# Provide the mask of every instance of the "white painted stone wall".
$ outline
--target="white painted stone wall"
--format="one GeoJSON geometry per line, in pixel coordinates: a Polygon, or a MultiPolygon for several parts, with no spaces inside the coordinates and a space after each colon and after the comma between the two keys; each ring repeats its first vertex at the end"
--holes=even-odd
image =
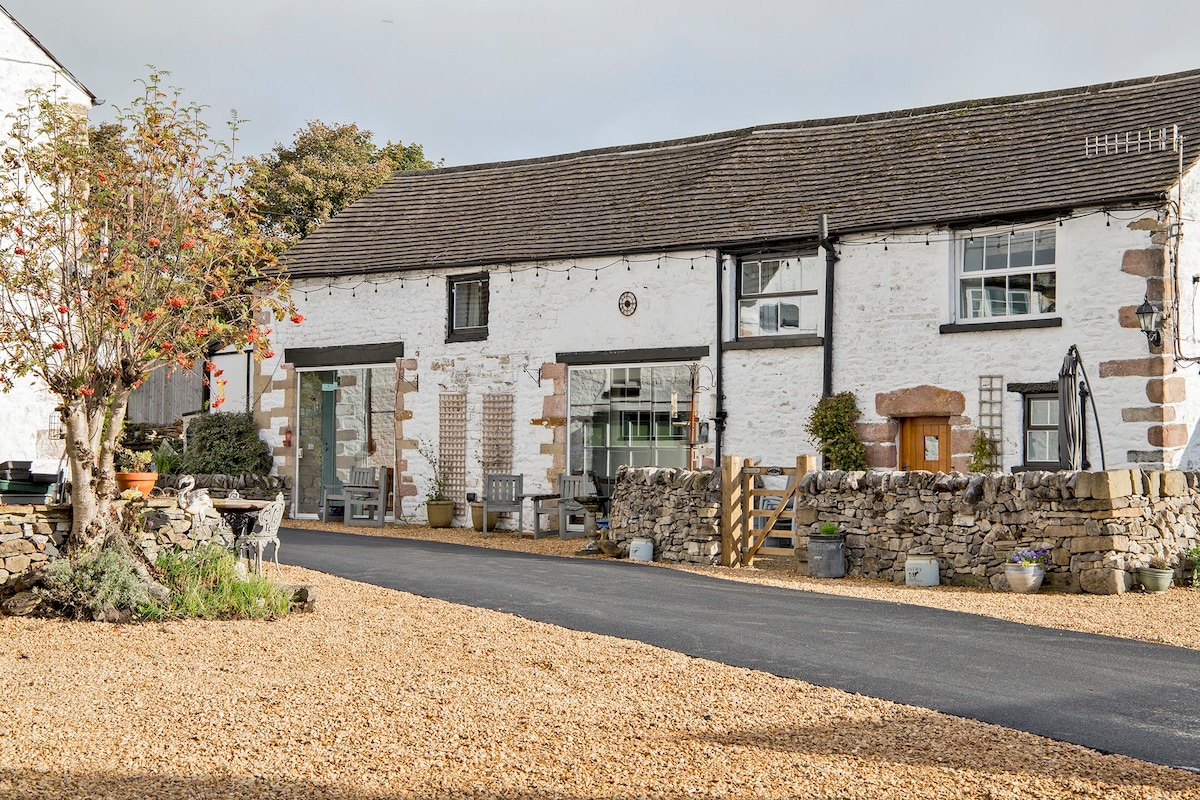
{"type": "MultiPolygon", "coordinates": [[[[86,114],[92,103],[87,93],[72,79],[4,13],[0,13],[0,97],[0,138],[6,139],[11,124],[7,117],[27,102],[26,91],[35,88],[50,89],[56,87],[64,100],[86,114]]],[[[57,458],[63,453],[61,441],[49,437],[49,421],[57,404],[54,398],[39,381],[16,380],[13,390],[0,396],[0,461],[57,458]]]]}
{"type": "MultiPolygon", "coordinates": [[[[553,430],[537,424],[554,389],[548,379],[537,385],[537,370],[558,352],[708,346],[710,355],[701,361],[704,390],[695,402],[698,419],[711,418],[716,345],[715,282],[719,268],[711,252],[677,253],[674,258],[627,266],[617,258],[544,265],[499,266],[491,269],[489,337],[485,342],[446,343],[447,275],[478,272],[472,268],[415,275],[376,286],[343,279],[330,291],[323,280],[297,282],[294,294],[306,323],[277,327],[276,349],[404,340],[406,359],[415,359],[419,391],[405,395],[404,438],[437,442],[439,393],[464,391],[468,396],[468,492],[481,488],[480,466],[470,455],[479,451],[481,396],[489,392],[512,392],[516,398],[514,470],[526,475],[527,491],[551,490],[546,476],[553,463],[553,430]],[[638,312],[627,318],[618,313],[617,298],[627,289],[638,296],[638,312]]],[[[891,232],[886,251],[876,236],[849,237],[841,247],[835,302],[834,392],[851,390],[859,397],[864,422],[887,422],[875,411],[876,394],[927,384],[964,394],[969,424],[977,425],[980,375],[1001,375],[1005,384],[1055,381],[1069,345],[1077,344],[1093,388],[1109,468],[1128,464],[1128,451],[1147,451],[1146,422],[1124,423],[1122,408],[1149,406],[1145,376],[1101,377],[1101,363],[1146,358],[1150,353],[1140,331],[1119,326],[1119,308],[1141,303],[1146,279],[1121,271],[1123,252],[1152,247],[1151,233],[1127,227],[1136,216],[1155,217],[1151,210],[1121,213],[1106,224],[1105,214],[1081,212],[1056,227],[1057,308],[1062,327],[940,334],[939,326],[953,321],[955,244],[947,232],[923,229],[891,232]]],[[[729,418],[722,451],[790,465],[797,454],[815,451],[803,427],[823,384],[821,346],[726,350],[724,358],[724,390],[729,418]]],[[[1022,395],[1003,392],[1003,465],[1006,470],[1022,462],[1022,395]]],[[[405,501],[404,514],[418,516],[428,477],[415,453],[408,454],[420,494],[405,501]]],[[[729,321],[735,304],[732,269],[722,273],[729,321]]],[[[1095,429],[1089,410],[1090,455],[1096,469],[1101,465],[1095,429]]],[[[1200,388],[1189,388],[1190,397],[1200,397],[1200,388]]]]}
{"type": "MultiPolygon", "coordinates": [[[[446,270],[406,276],[403,284],[393,276],[372,276],[379,285],[344,279],[330,292],[323,280],[295,281],[293,296],[306,321],[300,326],[278,324],[272,343],[279,357],[262,365],[269,375],[289,348],[404,341],[406,359],[416,359],[418,391],[405,394],[404,439],[434,443],[438,440],[438,403],[441,392],[468,394],[467,491],[482,491],[481,466],[473,455],[481,451],[481,404],[484,393],[514,394],[514,471],[526,475],[526,492],[552,491],[547,475],[554,457],[543,449],[553,444],[553,429],[531,422],[544,419],[544,401],[555,392],[552,381],[535,377],[544,363],[554,363],[558,352],[676,347],[710,346],[710,357],[701,361],[711,376],[715,286],[713,253],[687,252],[661,260],[649,255],[626,263],[617,258],[589,259],[545,265],[514,265],[511,280],[507,265],[491,267],[488,340],[446,344],[447,276],[479,272],[478,268],[446,270]],[[620,313],[617,300],[625,290],[636,293],[637,311],[627,318],[620,313]]],[[[423,518],[422,502],[430,475],[420,456],[406,452],[419,495],[404,499],[403,514],[423,518]]],[[[707,394],[697,402],[697,411],[706,417],[711,404],[707,394]]],[[[268,392],[263,402],[276,405],[282,401],[268,392]]]]}
{"type": "MultiPolygon", "coordinates": [[[[1109,467],[1125,464],[1128,450],[1147,450],[1144,423],[1133,425],[1122,423],[1121,408],[1146,404],[1145,377],[1100,378],[1101,362],[1146,357],[1149,353],[1142,333],[1118,327],[1118,308],[1142,302],[1145,279],[1121,272],[1122,254],[1127,249],[1152,247],[1149,233],[1129,230],[1124,220],[1107,225],[1103,213],[1068,218],[1056,229],[1057,309],[1062,327],[945,334],[939,333],[939,325],[951,322],[954,292],[953,246],[945,233],[932,233],[927,247],[921,235],[883,246],[844,246],[838,268],[835,313],[834,391],[852,390],[859,398],[864,422],[883,421],[874,411],[875,394],[927,383],[966,395],[965,415],[975,422],[979,411],[978,377],[985,374],[1002,375],[1005,383],[1055,381],[1068,347],[1076,343],[1093,388],[1109,467]]],[[[1022,462],[1022,395],[1005,391],[1003,398],[1003,463],[1006,468],[1022,462]]],[[[1089,417],[1090,455],[1099,467],[1094,425],[1089,417]]]]}
{"type": "Polygon", "coordinates": [[[1177,254],[1176,285],[1178,297],[1179,360],[1176,375],[1186,376],[1188,383],[1188,400],[1178,406],[1176,422],[1186,426],[1191,435],[1177,467],[1186,470],[1200,470],[1200,368],[1197,364],[1200,360],[1200,286],[1196,282],[1200,274],[1200,168],[1194,168],[1185,174],[1182,183],[1182,217],[1172,216],[1169,221],[1179,223],[1178,236],[1171,245],[1177,254]]]}

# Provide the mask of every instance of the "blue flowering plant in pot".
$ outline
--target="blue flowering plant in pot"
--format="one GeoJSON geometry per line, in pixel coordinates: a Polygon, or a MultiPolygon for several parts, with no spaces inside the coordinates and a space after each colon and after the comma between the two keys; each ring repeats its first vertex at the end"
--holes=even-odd
{"type": "Polygon", "coordinates": [[[1018,593],[1036,593],[1040,588],[1050,560],[1050,552],[1046,549],[1028,549],[1017,551],[1011,554],[1005,566],[1005,575],[1012,590],[1018,593]]]}

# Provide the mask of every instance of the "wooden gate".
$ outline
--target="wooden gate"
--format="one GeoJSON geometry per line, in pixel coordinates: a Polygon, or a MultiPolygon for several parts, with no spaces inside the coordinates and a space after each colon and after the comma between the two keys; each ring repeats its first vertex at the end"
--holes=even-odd
{"type": "Polygon", "coordinates": [[[811,455],[798,456],[794,466],[784,467],[755,465],[751,460],[735,456],[722,457],[722,510],[721,529],[722,539],[721,562],[723,566],[750,566],[756,555],[792,555],[796,544],[797,489],[804,475],[817,468],[817,458],[811,455]],[[789,546],[766,545],[767,539],[784,539],[790,542],[789,546]]]}

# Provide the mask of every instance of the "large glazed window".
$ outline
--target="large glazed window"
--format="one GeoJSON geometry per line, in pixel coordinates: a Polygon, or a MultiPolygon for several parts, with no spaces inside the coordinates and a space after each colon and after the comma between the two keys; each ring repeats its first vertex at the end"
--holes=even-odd
{"type": "Polygon", "coordinates": [[[621,465],[688,467],[692,426],[692,369],[687,365],[615,367],[571,367],[569,375],[570,438],[569,471],[574,474],[589,473],[599,478],[613,477],[621,465]]]}
{"type": "Polygon", "coordinates": [[[299,372],[299,427],[297,439],[296,511],[301,514],[317,514],[322,485],[340,484],[348,480],[351,467],[395,467],[395,420],[396,370],[394,365],[305,371],[299,372]]]}
{"type": "Polygon", "coordinates": [[[739,262],[738,273],[737,304],[738,338],[765,336],[798,335],[816,335],[820,321],[821,309],[820,295],[824,273],[821,259],[814,253],[810,256],[801,256],[743,259],[739,262]]]}
{"type": "Polygon", "coordinates": [[[972,234],[960,239],[958,265],[958,314],[960,320],[973,320],[1050,315],[1056,312],[1056,231],[1053,226],[1044,229],[1020,231],[1004,231],[982,235],[972,234]]]}

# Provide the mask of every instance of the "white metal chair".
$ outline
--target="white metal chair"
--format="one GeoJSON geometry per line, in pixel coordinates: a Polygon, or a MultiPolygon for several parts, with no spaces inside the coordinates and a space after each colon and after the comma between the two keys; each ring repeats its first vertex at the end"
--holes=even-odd
{"type": "Polygon", "coordinates": [[[519,536],[523,526],[523,475],[497,474],[486,474],[484,479],[482,535],[485,539],[488,533],[487,521],[489,512],[517,512],[517,530],[519,536]]]}
{"type": "Polygon", "coordinates": [[[261,576],[263,571],[262,565],[265,550],[268,545],[274,545],[273,555],[277,574],[282,576],[278,560],[278,551],[280,546],[279,531],[285,508],[284,494],[279,493],[276,499],[267,504],[258,514],[253,529],[239,540],[238,545],[239,555],[249,559],[253,553],[255,573],[261,576]]]}
{"type": "MultiPolygon", "coordinates": [[[[568,538],[568,527],[571,517],[585,517],[585,509],[574,498],[591,494],[587,479],[582,475],[560,475],[558,479],[559,505],[558,504],[560,538],[564,539],[568,538]]],[[[574,535],[583,535],[581,527],[574,535]]]]}
{"type": "Polygon", "coordinates": [[[346,487],[370,487],[376,485],[376,471],[374,467],[353,467],[350,471],[350,475],[345,484],[339,483],[322,485],[319,512],[319,516],[322,521],[329,521],[329,512],[332,505],[343,505],[345,515],[344,519],[349,525],[350,513],[350,508],[347,502],[346,487]]]}

